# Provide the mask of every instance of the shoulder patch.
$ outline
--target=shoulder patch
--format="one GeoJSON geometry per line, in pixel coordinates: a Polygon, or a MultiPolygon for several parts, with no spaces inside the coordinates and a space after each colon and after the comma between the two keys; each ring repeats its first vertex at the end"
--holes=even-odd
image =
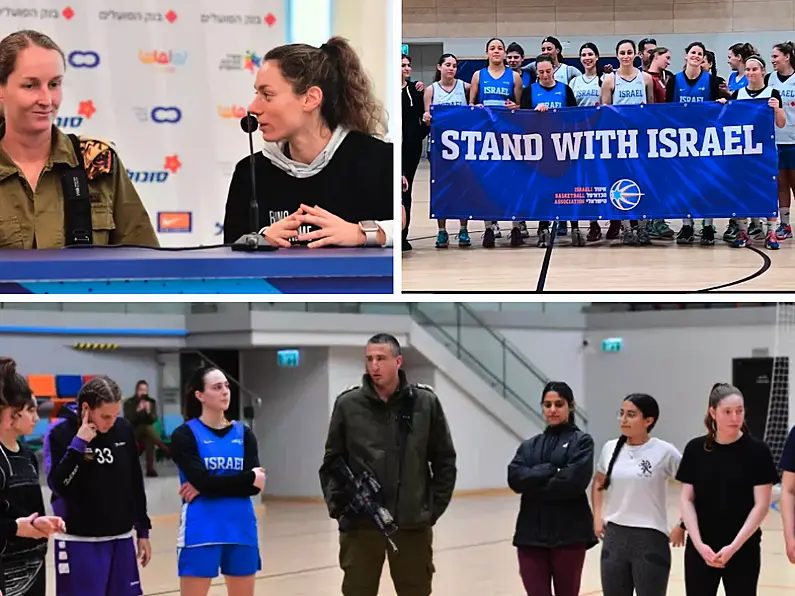
{"type": "Polygon", "coordinates": [[[421,389],[424,389],[433,393],[435,393],[435,391],[433,387],[429,385],[421,383],[415,383],[415,386],[421,389]]]}
{"type": "Polygon", "coordinates": [[[111,175],[115,166],[115,156],[113,147],[111,143],[99,139],[88,137],[80,137],[80,143],[82,151],[84,164],[87,174],[88,179],[92,180],[104,175],[111,175]]]}
{"type": "Polygon", "coordinates": [[[361,385],[350,385],[341,391],[338,395],[339,398],[343,395],[352,391],[360,389],[361,385]]]}

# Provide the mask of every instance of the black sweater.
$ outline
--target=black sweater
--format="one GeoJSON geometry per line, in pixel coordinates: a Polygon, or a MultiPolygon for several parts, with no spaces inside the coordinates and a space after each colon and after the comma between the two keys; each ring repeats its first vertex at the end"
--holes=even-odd
{"type": "Polygon", "coordinates": [[[591,436],[581,431],[573,423],[554,426],[550,426],[542,433],[522,442],[508,468],[508,483],[510,488],[521,495],[521,503],[513,543],[516,547],[542,547],[549,548],[584,544],[589,549],[597,543],[593,528],[593,518],[586,493],[593,471],[594,443],[591,436]]]}
{"type": "MultiPolygon", "coordinates": [[[[393,145],[366,134],[352,131],[348,133],[327,165],[319,172],[307,178],[296,178],[275,166],[260,152],[255,155],[255,171],[259,212],[259,228],[271,225],[296,211],[303,204],[318,206],[351,223],[367,220],[394,220],[393,145]]],[[[237,163],[230,185],[224,220],[224,243],[232,243],[244,234],[258,232],[249,228],[249,207],[251,188],[249,156],[237,163]]]]}
{"type": "MultiPolygon", "coordinates": [[[[174,430],[172,434],[172,458],[189,482],[202,494],[208,496],[247,497],[256,495],[260,490],[253,485],[255,477],[253,469],[260,467],[257,442],[253,433],[247,426],[244,431],[244,471],[236,474],[214,475],[210,474],[199,454],[197,442],[192,430],[187,424],[183,424],[174,430]]],[[[221,439],[233,429],[231,425],[223,429],[207,428],[221,439]]]]}
{"type": "Polygon", "coordinates": [[[148,538],[151,522],[147,514],[146,496],[135,436],[131,423],[120,417],[107,433],[99,433],[89,444],[76,436],[80,425],[72,404],[61,410],[61,419],[50,428],[45,437],[44,457],[48,483],[53,492],[52,503],[54,512],[66,521],[66,533],[86,537],[109,537],[125,534],[135,528],[139,538],[148,538]]]}
{"type": "Polygon", "coordinates": [[[420,145],[425,137],[429,134],[430,127],[424,124],[422,120],[424,113],[424,94],[416,90],[416,82],[409,82],[401,91],[402,121],[402,141],[404,146],[409,145],[420,145]]]}
{"type": "Polygon", "coordinates": [[[45,516],[45,508],[40,484],[38,463],[34,454],[24,445],[20,444],[19,450],[15,452],[7,449],[4,445],[0,445],[0,535],[0,548],[3,563],[19,560],[41,559],[45,557],[47,549],[47,540],[16,537],[17,528],[16,519],[29,516],[34,512],[45,516]]]}

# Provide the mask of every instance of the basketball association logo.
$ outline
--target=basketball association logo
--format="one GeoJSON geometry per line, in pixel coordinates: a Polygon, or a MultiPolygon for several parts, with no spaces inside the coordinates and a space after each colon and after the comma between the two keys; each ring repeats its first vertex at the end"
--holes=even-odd
{"type": "Polygon", "coordinates": [[[632,180],[626,179],[622,179],[615,182],[610,188],[609,195],[612,205],[616,208],[623,211],[629,211],[636,207],[639,203],[643,195],[637,183],[632,180]]]}

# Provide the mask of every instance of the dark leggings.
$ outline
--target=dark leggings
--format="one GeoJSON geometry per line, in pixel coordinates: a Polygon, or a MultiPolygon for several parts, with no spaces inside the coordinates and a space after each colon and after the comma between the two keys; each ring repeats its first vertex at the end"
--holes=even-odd
{"type": "Polygon", "coordinates": [[[418,142],[402,143],[402,173],[406,178],[408,182],[408,189],[402,192],[402,203],[405,208],[406,214],[406,225],[403,230],[402,235],[403,240],[407,239],[411,216],[413,183],[421,157],[422,151],[422,141],[418,142]]]}
{"type": "Polygon", "coordinates": [[[713,596],[717,594],[719,585],[722,579],[726,596],[756,596],[758,580],[761,567],[761,548],[759,543],[746,544],[737,551],[729,561],[725,568],[716,568],[708,566],[688,538],[685,550],[684,564],[685,572],[685,584],[687,596],[713,596]]]}
{"type": "Polygon", "coordinates": [[[671,554],[668,536],[656,529],[622,526],[608,522],[606,527],[601,556],[601,573],[603,596],[666,596],[667,588],[671,564],[671,554]]]}
{"type": "Polygon", "coordinates": [[[520,574],[527,596],[552,596],[551,587],[554,583],[554,596],[578,596],[580,589],[582,572],[587,547],[583,544],[551,548],[525,547],[517,547],[520,574]]]}

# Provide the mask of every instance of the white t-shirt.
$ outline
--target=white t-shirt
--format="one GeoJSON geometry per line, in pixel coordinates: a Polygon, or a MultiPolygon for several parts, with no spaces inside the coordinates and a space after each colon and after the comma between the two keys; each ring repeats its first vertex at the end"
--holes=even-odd
{"type": "MultiPolygon", "coordinates": [[[[611,522],[619,525],[655,529],[667,535],[670,530],[667,518],[666,497],[668,479],[675,478],[682,455],[672,444],[652,436],[646,444],[635,446],[624,444],[613,467],[609,488],[604,491],[603,519],[605,523],[611,522]]],[[[617,438],[604,444],[597,466],[598,471],[605,474],[617,442],[617,438]]]]}

